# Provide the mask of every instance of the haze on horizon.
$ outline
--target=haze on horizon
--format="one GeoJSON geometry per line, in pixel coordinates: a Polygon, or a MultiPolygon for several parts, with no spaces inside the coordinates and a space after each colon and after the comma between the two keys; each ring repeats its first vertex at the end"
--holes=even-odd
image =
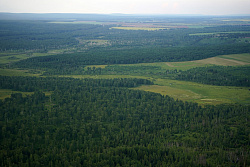
{"type": "Polygon", "coordinates": [[[125,0],[127,1],[121,0],[21,0],[0,0],[0,12],[21,13],[88,13],[109,14],[113,13],[134,14],[191,14],[214,15],[250,15],[249,5],[250,7],[250,0],[188,0],[125,0]]]}

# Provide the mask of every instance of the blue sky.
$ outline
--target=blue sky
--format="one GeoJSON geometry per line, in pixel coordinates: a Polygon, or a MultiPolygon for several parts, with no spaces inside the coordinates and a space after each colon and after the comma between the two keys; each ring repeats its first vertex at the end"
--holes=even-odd
{"type": "Polygon", "coordinates": [[[108,14],[113,13],[136,14],[196,14],[213,15],[217,15],[250,14],[250,0],[0,0],[0,12],[25,13],[93,13],[108,14]]]}

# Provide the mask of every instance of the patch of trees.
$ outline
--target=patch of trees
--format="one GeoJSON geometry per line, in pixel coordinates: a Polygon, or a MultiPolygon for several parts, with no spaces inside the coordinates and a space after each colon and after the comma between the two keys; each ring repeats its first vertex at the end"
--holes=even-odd
{"type": "Polygon", "coordinates": [[[232,67],[234,66],[209,66],[207,67],[199,67],[190,69],[186,71],[181,71],[183,72],[179,73],[173,77],[174,79],[190,81],[199,82],[199,83],[215,85],[224,86],[238,86],[249,87],[250,85],[250,67],[248,66],[232,67]]]}
{"type": "Polygon", "coordinates": [[[47,91],[53,91],[56,89],[69,89],[72,87],[76,88],[81,87],[127,87],[127,88],[140,86],[141,85],[150,85],[154,83],[150,81],[145,79],[131,78],[127,78],[105,79],[93,79],[89,78],[81,79],[66,78],[52,77],[32,77],[10,76],[0,76],[0,89],[11,89],[15,91],[31,92],[40,90],[47,91]]]}
{"type": "MultiPolygon", "coordinates": [[[[114,82],[118,81],[99,80],[95,81],[91,79],[82,81],[74,79],[66,78],[56,80],[51,78],[32,78],[11,77],[2,79],[0,83],[11,83],[9,89],[14,86],[12,82],[19,80],[18,86],[33,80],[44,81],[42,85],[54,83],[52,95],[47,96],[41,91],[42,87],[38,82],[31,82],[33,86],[38,88],[33,95],[25,97],[20,94],[14,94],[0,102],[0,158],[1,166],[222,166],[249,166],[250,162],[249,151],[249,106],[232,105],[207,106],[203,108],[194,103],[183,102],[166,96],[148,92],[132,90],[113,85],[105,86],[99,86],[107,82],[114,82]]],[[[134,83],[134,79],[125,81],[134,83]]]]}

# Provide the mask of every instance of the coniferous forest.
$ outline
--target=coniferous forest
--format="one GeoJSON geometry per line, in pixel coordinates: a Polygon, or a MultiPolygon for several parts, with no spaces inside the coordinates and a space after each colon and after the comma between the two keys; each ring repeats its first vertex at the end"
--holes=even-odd
{"type": "Polygon", "coordinates": [[[217,18],[203,17],[178,17],[154,16],[154,18],[129,16],[105,16],[93,15],[94,23],[88,15],[68,16],[75,17],[77,22],[47,16],[31,15],[25,19],[14,20],[11,15],[7,19],[0,14],[0,162],[0,166],[141,166],[250,166],[250,106],[248,94],[248,103],[227,103],[204,105],[190,101],[181,100],[177,98],[148,91],[139,90],[135,88],[146,86],[158,86],[158,81],[177,80],[184,83],[188,81],[206,85],[211,85],[248,90],[249,86],[249,58],[244,55],[250,53],[249,24],[232,21],[228,22],[221,21],[217,18]],[[206,65],[194,67],[190,67],[190,61],[199,60],[233,54],[241,55],[230,62],[237,62],[242,58],[247,64],[235,66],[206,65]],[[163,62],[183,62],[189,65],[185,68],[176,70],[177,66],[167,69],[163,68],[165,64],[156,64],[163,62]],[[130,23],[144,25],[145,30],[130,30],[126,29],[130,23]],[[168,25],[165,29],[148,30],[149,23],[154,24],[153,28],[168,25]],[[10,92],[6,97],[3,92],[10,92]]]}

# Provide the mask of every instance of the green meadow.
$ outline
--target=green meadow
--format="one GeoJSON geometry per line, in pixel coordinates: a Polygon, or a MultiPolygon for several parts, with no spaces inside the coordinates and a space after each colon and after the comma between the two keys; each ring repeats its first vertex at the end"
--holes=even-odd
{"type": "Polygon", "coordinates": [[[228,34],[241,33],[239,34],[244,33],[250,33],[250,31],[237,31],[233,32],[221,32],[207,33],[200,33],[190,34],[188,35],[192,36],[199,35],[197,36],[202,35],[211,35],[224,34],[228,34]]]}
{"type": "Polygon", "coordinates": [[[196,102],[202,105],[209,104],[235,103],[248,104],[250,103],[250,92],[248,88],[240,87],[217,86],[201,84],[185,81],[180,81],[165,79],[158,79],[153,82],[157,85],[143,86],[134,89],[137,89],[154,92],[159,93],[163,95],[168,95],[176,99],[179,99],[185,101],[189,101],[196,102]]]}

